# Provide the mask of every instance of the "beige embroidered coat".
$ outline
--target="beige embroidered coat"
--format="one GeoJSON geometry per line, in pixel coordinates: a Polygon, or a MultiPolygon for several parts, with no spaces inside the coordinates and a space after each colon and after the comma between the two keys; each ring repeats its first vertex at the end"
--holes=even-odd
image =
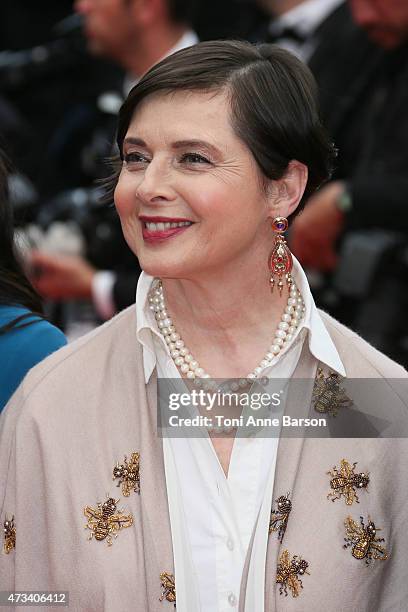
{"type": "MultiPolygon", "coordinates": [[[[160,572],[174,573],[161,440],[156,435],[156,384],[154,376],[146,389],[144,382],[141,349],[135,338],[135,312],[133,307],[79,341],[57,352],[31,371],[2,415],[0,423],[0,519],[15,517],[17,544],[9,554],[0,553],[0,590],[48,590],[69,591],[71,611],[162,612],[175,609],[170,601],[159,601],[161,593],[160,572]],[[122,500],[117,505],[133,515],[134,525],[121,531],[112,546],[88,537],[83,508],[105,501],[107,493],[122,500]],[[112,480],[112,466],[134,451],[140,452],[140,492],[125,498],[112,480]]],[[[265,606],[266,612],[390,612],[408,609],[408,445],[407,439],[305,439],[281,439],[279,446],[273,499],[290,491],[293,506],[282,545],[274,532],[269,536],[266,567],[265,606]],[[370,517],[382,531],[389,559],[373,561],[370,565],[353,557],[350,548],[344,549],[344,520],[349,514],[359,523],[359,516],[370,517]],[[343,497],[333,503],[327,499],[330,477],[325,473],[344,458],[371,474],[368,489],[359,491],[360,504],[346,505],[343,497]],[[309,574],[302,577],[303,586],[298,597],[281,595],[275,578],[278,558],[284,549],[307,560],[309,574]]],[[[348,378],[393,379],[383,384],[405,421],[408,399],[403,389],[407,373],[325,314],[321,315],[345,365],[348,378]]],[[[309,395],[292,393],[288,401],[292,415],[315,416],[310,399],[318,363],[305,349],[294,376],[310,379],[309,395]]],[[[379,415],[383,407],[377,393],[373,400],[373,413],[379,415]]],[[[245,601],[246,568],[241,587],[241,612],[245,601]]],[[[258,612],[247,607],[245,612],[258,612]]]]}

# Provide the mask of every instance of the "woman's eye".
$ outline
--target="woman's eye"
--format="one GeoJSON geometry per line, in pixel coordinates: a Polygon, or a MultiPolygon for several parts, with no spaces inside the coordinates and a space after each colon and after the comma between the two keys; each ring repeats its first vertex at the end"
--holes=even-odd
{"type": "Polygon", "coordinates": [[[124,155],[124,159],[125,163],[129,164],[142,163],[147,163],[148,161],[146,157],[142,154],[137,152],[129,152],[124,155]]]}
{"type": "Polygon", "coordinates": [[[212,163],[208,159],[201,155],[197,153],[187,153],[182,156],[180,161],[195,164],[208,164],[212,163]]]}

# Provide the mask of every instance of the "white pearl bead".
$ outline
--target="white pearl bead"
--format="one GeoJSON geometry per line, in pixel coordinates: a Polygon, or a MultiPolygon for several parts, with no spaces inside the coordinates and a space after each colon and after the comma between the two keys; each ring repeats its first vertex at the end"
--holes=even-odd
{"type": "Polygon", "coordinates": [[[252,373],[248,374],[247,378],[251,379],[255,379],[256,377],[256,375],[255,374],[251,372],[252,373]]]}
{"type": "MultiPolygon", "coordinates": [[[[270,351],[266,353],[265,358],[269,360],[270,361],[274,358],[274,354],[270,351]]],[[[283,344],[283,341],[282,342],[283,344]]]]}
{"type": "Polygon", "coordinates": [[[284,313],[281,318],[284,322],[290,323],[291,319],[291,318],[290,314],[284,313]]]}
{"type": "Polygon", "coordinates": [[[175,326],[173,325],[172,325],[168,327],[169,332],[172,333],[176,332],[175,326]]]}
{"type": "Polygon", "coordinates": [[[164,321],[160,320],[157,322],[159,329],[162,329],[165,325],[164,326],[164,321]]]}
{"type": "Polygon", "coordinates": [[[292,326],[293,326],[297,327],[299,324],[299,318],[294,316],[293,318],[292,316],[292,326]]]}
{"type": "Polygon", "coordinates": [[[303,306],[301,305],[297,305],[295,308],[295,312],[297,313],[301,313],[303,310],[303,306]]]}
{"type": "Polygon", "coordinates": [[[180,369],[182,373],[186,373],[189,371],[189,367],[188,364],[184,363],[180,366],[180,369]]]}
{"type": "Polygon", "coordinates": [[[274,344],[279,345],[277,346],[282,346],[284,342],[285,341],[281,338],[274,338],[274,344]]]}
{"type": "Polygon", "coordinates": [[[193,359],[189,364],[191,370],[196,370],[199,366],[199,362],[193,359]]]}
{"type": "Polygon", "coordinates": [[[180,351],[176,349],[171,351],[170,350],[170,354],[173,359],[177,358],[178,356],[179,358],[180,352],[180,351]]]}
{"type": "Polygon", "coordinates": [[[164,336],[167,336],[169,333],[168,328],[166,327],[164,327],[161,331],[164,336]]]}
{"type": "Polygon", "coordinates": [[[290,292],[290,297],[295,298],[297,297],[298,293],[296,288],[292,288],[290,292]]]}
{"type": "Polygon", "coordinates": [[[289,328],[289,324],[286,322],[281,322],[278,324],[278,328],[285,331],[289,328]]]}
{"type": "Polygon", "coordinates": [[[195,373],[193,371],[189,370],[186,374],[187,378],[192,379],[196,378],[195,377],[195,373]]]}
{"type": "Polygon", "coordinates": [[[160,303],[160,299],[157,295],[153,297],[153,303],[157,305],[160,303]]]}
{"type": "Polygon", "coordinates": [[[284,339],[286,336],[286,332],[284,330],[278,329],[275,333],[275,335],[276,337],[284,339]]]}
{"type": "Polygon", "coordinates": [[[297,298],[297,304],[299,305],[303,305],[303,300],[300,296],[298,297],[297,298]]]}
{"type": "Polygon", "coordinates": [[[155,308],[154,304],[150,304],[149,307],[149,309],[153,312],[155,312],[155,308]]]}
{"type": "Polygon", "coordinates": [[[172,324],[172,320],[169,318],[165,318],[163,321],[164,327],[168,327],[172,324]]]}
{"type": "Polygon", "coordinates": [[[276,354],[275,355],[279,353],[281,349],[281,347],[277,345],[273,345],[271,348],[272,353],[276,354]]]}
{"type": "Polygon", "coordinates": [[[171,343],[171,337],[167,335],[166,337],[165,335],[165,339],[166,343],[170,345],[171,343]]]}
{"type": "MultiPolygon", "coordinates": [[[[185,346],[180,349],[180,355],[184,357],[189,353],[189,350],[185,346]]],[[[185,361],[187,361],[186,359],[185,361]]]]}
{"type": "Polygon", "coordinates": [[[296,327],[294,326],[290,326],[288,330],[288,334],[294,334],[296,330],[296,327]]]}
{"type": "Polygon", "coordinates": [[[268,360],[264,359],[260,361],[260,367],[263,368],[267,367],[269,364],[268,360]]]}
{"type": "Polygon", "coordinates": [[[286,342],[290,342],[293,338],[292,334],[288,334],[286,340],[286,342]]]}
{"type": "Polygon", "coordinates": [[[184,362],[184,360],[181,356],[177,356],[179,357],[176,357],[174,361],[177,366],[181,366],[184,362]]]}
{"type": "Polygon", "coordinates": [[[200,378],[203,377],[204,373],[204,372],[203,368],[199,367],[198,366],[195,370],[195,373],[196,377],[200,378]]]}
{"type": "Polygon", "coordinates": [[[155,312],[159,312],[160,310],[160,306],[157,304],[153,304],[153,308],[155,312]]]}
{"type": "Polygon", "coordinates": [[[177,341],[176,339],[175,345],[176,343],[176,348],[180,349],[181,348],[184,346],[184,341],[180,339],[178,339],[177,341]]]}
{"type": "Polygon", "coordinates": [[[294,312],[294,308],[292,306],[288,305],[285,309],[285,312],[288,314],[292,314],[294,312]]]}
{"type": "Polygon", "coordinates": [[[259,375],[262,371],[262,367],[258,366],[253,370],[254,374],[259,375]]]}
{"type": "MultiPolygon", "coordinates": [[[[193,356],[191,354],[187,352],[188,353],[184,355],[184,360],[185,358],[186,363],[191,363],[189,362],[193,361],[193,356]]],[[[187,351],[189,350],[187,349],[186,349],[187,351]]],[[[182,348],[181,351],[183,350],[182,348]]],[[[181,354],[183,354],[182,352],[181,354]]]]}
{"type": "Polygon", "coordinates": [[[171,333],[170,337],[173,342],[175,342],[180,339],[180,335],[176,332],[172,332],[174,333],[171,333]]]}

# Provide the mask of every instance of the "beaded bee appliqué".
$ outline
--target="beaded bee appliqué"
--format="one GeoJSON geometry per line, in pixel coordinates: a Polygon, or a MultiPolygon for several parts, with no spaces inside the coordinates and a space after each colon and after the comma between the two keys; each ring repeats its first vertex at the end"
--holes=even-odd
{"type": "Polygon", "coordinates": [[[161,572],[160,576],[162,591],[159,601],[165,600],[171,603],[174,603],[174,608],[176,608],[176,599],[175,582],[174,575],[166,572],[161,572]]]}
{"type": "Polygon", "coordinates": [[[112,480],[118,479],[117,487],[121,486],[122,494],[126,497],[128,497],[132,491],[140,494],[140,477],[139,473],[140,469],[140,454],[134,451],[131,455],[129,462],[125,454],[123,463],[117,462],[116,466],[113,469],[113,473],[112,480]]]}
{"type": "Polygon", "coordinates": [[[331,416],[335,417],[340,409],[352,406],[352,402],[347,396],[344,389],[340,385],[340,376],[338,373],[330,371],[328,375],[325,375],[322,368],[318,368],[312,395],[312,403],[316,411],[320,413],[326,413],[331,416]]]}
{"type": "Polygon", "coordinates": [[[133,523],[133,518],[131,514],[125,515],[123,509],[118,510],[117,505],[119,499],[115,500],[107,495],[107,500],[103,503],[98,503],[96,509],[89,506],[84,507],[84,516],[88,519],[85,528],[91,531],[90,535],[88,539],[94,538],[99,541],[106,540],[108,546],[112,546],[113,538],[117,538],[118,532],[124,528],[130,527],[133,523]]]}
{"type": "Polygon", "coordinates": [[[7,515],[3,524],[4,538],[4,542],[3,549],[5,554],[9,554],[15,548],[16,544],[16,530],[14,520],[14,516],[11,517],[11,519],[7,519],[7,515]]]}
{"type": "Polygon", "coordinates": [[[289,588],[293,597],[298,597],[303,586],[300,576],[310,573],[307,570],[309,563],[297,555],[294,555],[291,560],[288,550],[284,550],[281,554],[278,562],[277,569],[276,583],[280,584],[279,593],[282,594],[288,595],[287,589],[289,588]]]}
{"type": "Polygon", "coordinates": [[[368,516],[368,523],[366,527],[362,515],[360,519],[361,528],[349,515],[345,520],[346,537],[344,539],[346,543],[343,546],[345,549],[352,546],[352,556],[356,559],[360,560],[365,559],[368,566],[372,560],[386,560],[388,556],[386,549],[378,543],[386,541],[384,538],[378,538],[376,534],[380,529],[376,527],[373,521],[368,516]]]}
{"type": "Polygon", "coordinates": [[[368,472],[355,473],[356,461],[352,465],[346,460],[342,458],[340,469],[335,466],[326,473],[331,476],[330,485],[332,491],[328,493],[327,498],[334,501],[344,496],[346,505],[352,505],[353,501],[360,502],[357,494],[356,489],[366,489],[370,481],[369,474],[368,472]]]}
{"type": "Polygon", "coordinates": [[[292,503],[289,498],[290,493],[288,492],[286,496],[282,495],[276,501],[277,509],[272,509],[271,514],[269,526],[269,534],[278,531],[278,538],[280,542],[282,542],[286,529],[290,513],[292,509],[292,503]]]}

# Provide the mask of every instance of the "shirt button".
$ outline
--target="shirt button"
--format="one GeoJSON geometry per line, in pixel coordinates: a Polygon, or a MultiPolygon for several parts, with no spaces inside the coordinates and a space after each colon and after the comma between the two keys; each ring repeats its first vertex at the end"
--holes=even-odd
{"type": "Polygon", "coordinates": [[[230,538],[228,538],[226,544],[227,547],[231,552],[234,548],[234,541],[230,538]]]}
{"type": "Polygon", "coordinates": [[[237,603],[237,599],[235,595],[231,592],[228,596],[228,603],[229,603],[231,607],[235,607],[237,603]]]}

